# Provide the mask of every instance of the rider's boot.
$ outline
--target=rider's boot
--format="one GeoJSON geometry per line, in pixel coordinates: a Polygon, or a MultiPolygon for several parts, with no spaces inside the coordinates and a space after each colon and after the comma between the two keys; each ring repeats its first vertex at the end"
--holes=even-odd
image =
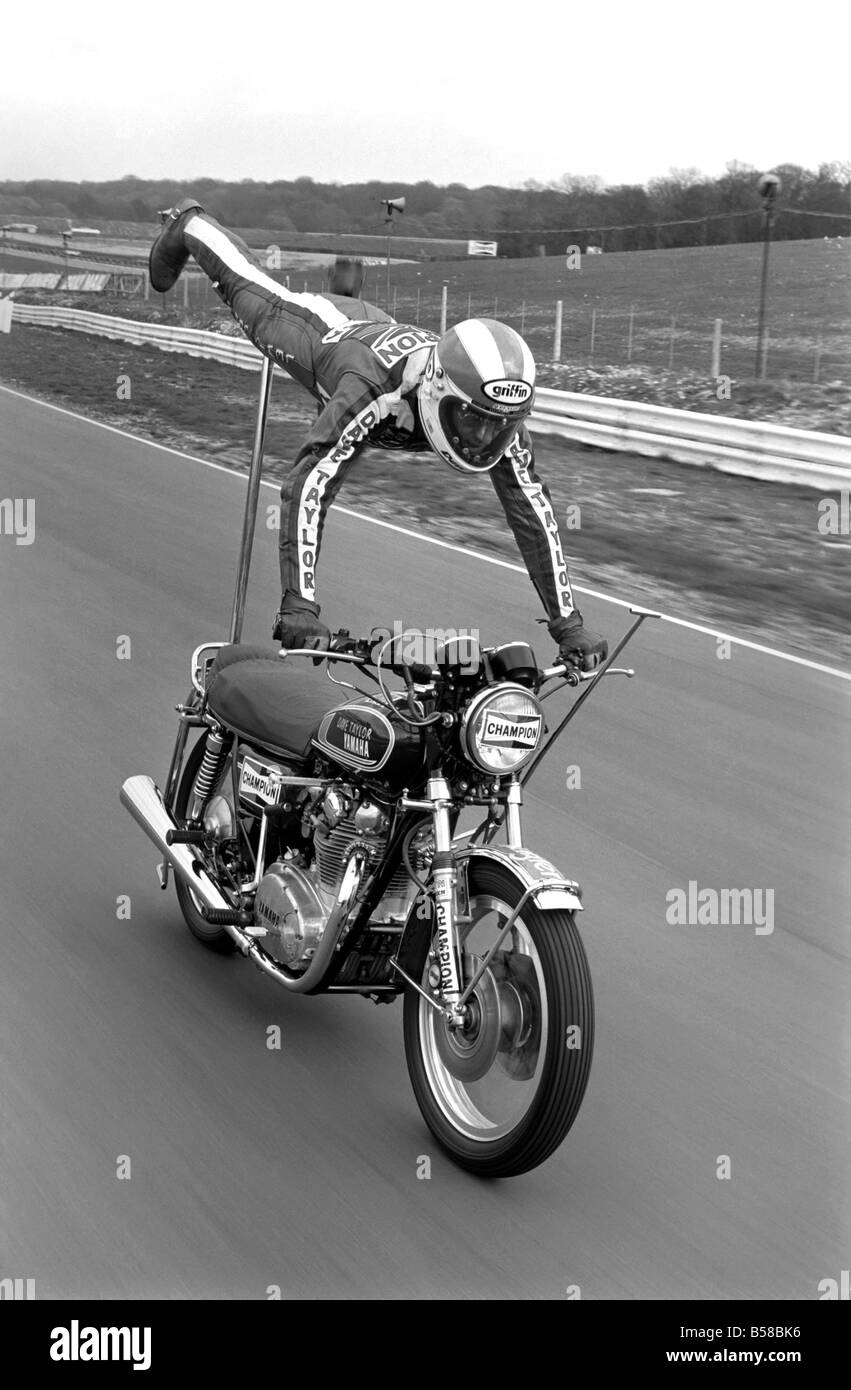
{"type": "Polygon", "coordinates": [[[149,256],[149,270],[151,285],[157,292],[164,293],[174,286],[190,254],[184,243],[183,236],[186,214],[203,210],[197,200],[187,197],[182,199],[172,208],[160,214],[163,226],[151,249],[149,256]]]}

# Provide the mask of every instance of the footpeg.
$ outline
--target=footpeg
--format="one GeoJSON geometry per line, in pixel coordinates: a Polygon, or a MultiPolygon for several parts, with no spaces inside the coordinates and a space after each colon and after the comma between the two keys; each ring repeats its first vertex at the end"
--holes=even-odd
{"type": "Polygon", "coordinates": [[[168,886],[169,874],[169,864],[166,859],[157,865],[157,874],[161,890],[166,890],[168,886]]]}
{"type": "Polygon", "coordinates": [[[207,831],[201,828],[183,830],[179,829],[166,831],[166,843],[170,846],[178,844],[203,845],[207,838],[207,831]]]}
{"type": "Polygon", "coordinates": [[[206,909],[204,913],[205,920],[212,925],[219,925],[223,926],[234,925],[245,927],[250,919],[246,912],[238,909],[206,909]]]}

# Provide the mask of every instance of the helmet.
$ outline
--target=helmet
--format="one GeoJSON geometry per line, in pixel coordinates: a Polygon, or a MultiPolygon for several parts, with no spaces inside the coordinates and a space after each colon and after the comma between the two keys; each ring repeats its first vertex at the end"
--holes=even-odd
{"type": "Polygon", "coordinates": [[[424,432],[433,450],[452,466],[462,471],[479,472],[492,468],[502,456],[520,425],[531,411],[534,399],[535,367],[533,356],[523,339],[509,326],[491,319],[470,319],[457,324],[438,341],[431,355],[418,391],[419,412],[424,432]]]}

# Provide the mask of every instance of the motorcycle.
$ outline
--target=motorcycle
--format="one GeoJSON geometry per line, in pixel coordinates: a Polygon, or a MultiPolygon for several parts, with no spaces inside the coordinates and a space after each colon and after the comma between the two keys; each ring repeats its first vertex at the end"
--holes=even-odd
{"type": "Polygon", "coordinates": [[[346,993],[389,1004],[401,996],[407,1069],[422,1116],[440,1146],[462,1168],[487,1178],[519,1175],[544,1162],[562,1142],[577,1116],[587,1085],[593,1047],[594,1016],[591,977],[576,918],[583,909],[581,886],[523,844],[523,789],[592,689],[608,674],[635,674],[611,664],[650,612],[634,608],[635,621],[598,671],[578,673],[562,665],[540,668],[529,645],[516,641],[468,654],[450,642],[433,662],[414,662],[395,637],[355,639],[341,630],[326,652],[248,645],[239,641],[262,450],[262,429],[257,429],[230,641],[204,643],[191,656],[191,690],[177,709],[179,730],[162,792],[149,776],[130,776],[121,789],[121,801],[164,856],[158,872],[164,889],[173,870],[180,909],[192,935],[214,953],[237,950],[292,994],[346,993]],[[552,732],[546,730],[545,701],[561,687],[586,685],[552,732]],[[470,812],[478,824],[461,831],[459,821],[470,812]],[[190,732],[200,734],[187,755],[190,732]]]}

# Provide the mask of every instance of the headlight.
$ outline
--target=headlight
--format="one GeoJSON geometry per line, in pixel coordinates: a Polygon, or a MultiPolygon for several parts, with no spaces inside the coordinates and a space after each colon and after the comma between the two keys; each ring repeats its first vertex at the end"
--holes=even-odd
{"type": "Polygon", "coordinates": [[[506,684],[488,688],[473,699],[465,712],[460,731],[463,751],[478,768],[492,775],[501,776],[514,772],[531,758],[540,744],[544,728],[543,712],[540,703],[524,687],[506,684]]]}

